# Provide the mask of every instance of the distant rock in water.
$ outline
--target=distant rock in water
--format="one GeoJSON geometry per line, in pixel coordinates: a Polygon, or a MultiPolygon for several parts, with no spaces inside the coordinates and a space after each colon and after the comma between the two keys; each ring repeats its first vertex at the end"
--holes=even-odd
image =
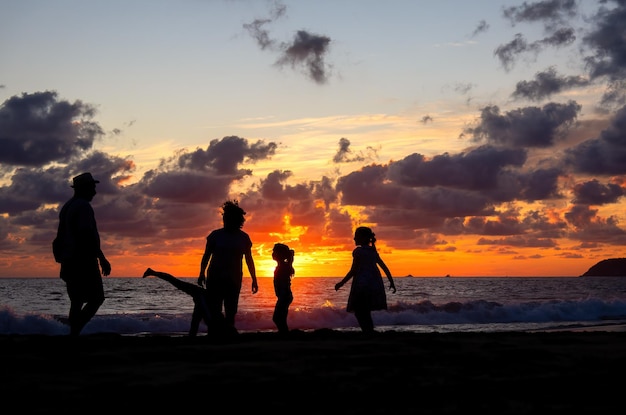
{"type": "Polygon", "coordinates": [[[594,265],[586,272],[581,276],[596,276],[619,277],[626,277],[626,258],[613,258],[609,259],[606,259],[599,262],[594,265]]]}

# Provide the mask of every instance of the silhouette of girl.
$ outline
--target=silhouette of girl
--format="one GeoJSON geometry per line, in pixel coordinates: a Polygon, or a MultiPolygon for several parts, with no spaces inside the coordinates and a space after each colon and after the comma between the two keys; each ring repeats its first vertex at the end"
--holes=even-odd
{"type": "Polygon", "coordinates": [[[277,263],[274,272],[274,281],[273,279],[274,288],[277,299],[272,319],[276,326],[280,334],[289,333],[287,322],[288,309],[293,300],[293,294],[291,288],[291,279],[295,273],[293,266],[294,256],[294,250],[289,248],[286,244],[276,243],[273,248],[272,257],[277,263]]]}
{"type": "Polygon", "coordinates": [[[354,239],[356,247],[352,252],[353,261],[350,269],[344,278],[335,285],[335,290],[339,290],[348,280],[353,279],[348,299],[346,311],[354,313],[361,330],[366,333],[371,333],[375,332],[371,311],[387,309],[386,294],[380,268],[384,271],[390,283],[389,289],[395,293],[396,289],[391,272],[378,253],[375,246],[376,239],[373,231],[368,227],[359,227],[355,230],[354,239]]]}

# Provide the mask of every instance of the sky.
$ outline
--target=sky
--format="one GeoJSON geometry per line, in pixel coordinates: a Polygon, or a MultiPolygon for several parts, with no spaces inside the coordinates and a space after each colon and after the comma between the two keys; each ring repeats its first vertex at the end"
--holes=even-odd
{"type": "Polygon", "coordinates": [[[104,252],[112,264],[112,277],[140,277],[147,266],[182,277],[197,277],[208,232],[221,226],[221,204],[236,199],[247,214],[243,229],[251,236],[258,277],[271,277],[275,264],[270,255],[274,242],[287,243],[294,251],[296,276],[343,277],[350,267],[354,228],[369,225],[375,233],[377,249],[394,276],[579,276],[601,259],[623,257],[626,243],[626,0],[467,1],[463,0],[413,1],[115,0],[103,2],[75,0],[0,0],[0,277],[56,277],[60,269],[50,253],[61,205],[72,196],[71,177],[89,170],[100,182],[93,202],[104,252]]]}

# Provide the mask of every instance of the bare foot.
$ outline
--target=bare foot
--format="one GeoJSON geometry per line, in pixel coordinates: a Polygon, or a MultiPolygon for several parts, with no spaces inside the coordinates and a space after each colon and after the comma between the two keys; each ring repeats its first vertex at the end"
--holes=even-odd
{"type": "Polygon", "coordinates": [[[142,278],[143,278],[154,275],[154,271],[150,268],[149,269],[148,267],[144,273],[142,278]]]}

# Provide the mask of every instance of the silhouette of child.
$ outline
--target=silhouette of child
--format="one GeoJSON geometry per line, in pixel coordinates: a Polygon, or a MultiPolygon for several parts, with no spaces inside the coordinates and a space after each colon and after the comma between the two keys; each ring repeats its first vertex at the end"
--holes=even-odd
{"type": "Polygon", "coordinates": [[[395,293],[396,289],[391,272],[378,253],[375,246],[376,239],[373,231],[367,227],[359,227],[355,230],[354,239],[356,247],[352,252],[353,259],[351,268],[343,279],[335,285],[335,290],[339,290],[348,280],[353,279],[348,299],[346,311],[354,313],[361,330],[366,333],[371,333],[375,332],[371,311],[387,309],[386,295],[380,268],[384,271],[390,283],[389,289],[395,293]]]}
{"type": "Polygon", "coordinates": [[[279,333],[284,334],[289,332],[287,321],[288,309],[293,300],[293,294],[291,288],[291,279],[295,273],[293,266],[294,256],[294,250],[289,248],[286,244],[276,243],[273,248],[272,257],[277,262],[274,272],[274,278],[273,280],[274,288],[277,299],[272,319],[276,326],[279,333]]]}
{"type": "Polygon", "coordinates": [[[189,332],[189,336],[196,336],[199,328],[199,324],[202,319],[209,328],[211,324],[215,324],[214,318],[220,319],[219,318],[221,314],[216,316],[215,313],[210,313],[209,304],[207,300],[207,291],[202,287],[179,279],[170,274],[164,272],[156,271],[150,268],[147,268],[142,277],[154,276],[168,282],[178,289],[184,292],[192,297],[194,302],[194,310],[193,310],[191,326],[189,332]]]}

